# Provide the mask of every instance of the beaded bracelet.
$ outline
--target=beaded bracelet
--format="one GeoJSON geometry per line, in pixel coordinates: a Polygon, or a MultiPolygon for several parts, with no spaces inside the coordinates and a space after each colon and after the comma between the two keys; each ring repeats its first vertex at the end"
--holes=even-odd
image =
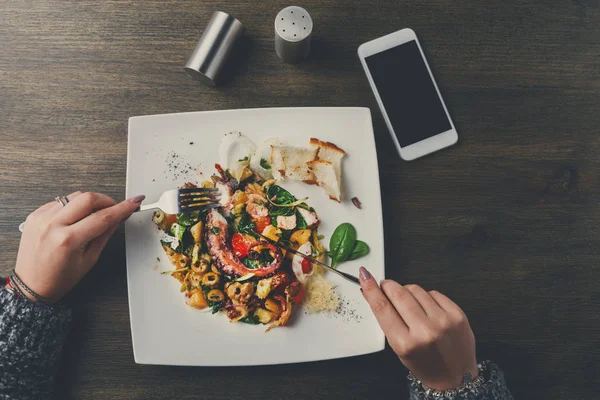
{"type": "Polygon", "coordinates": [[[441,391],[426,387],[425,385],[410,372],[408,376],[408,380],[415,383],[420,386],[421,386],[426,396],[430,396],[436,399],[451,399],[465,392],[470,391],[481,386],[485,381],[484,374],[487,368],[487,362],[478,363],[478,374],[477,378],[473,379],[470,373],[466,373],[463,379],[463,383],[456,388],[441,391]]]}
{"type": "Polygon", "coordinates": [[[11,293],[16,296],[20,297],[24,297],[26,298],[20,289],[13,281],[9,275],[5,279],[5,288],[11,293]]]}
{"type": "Polygon", "coordinates": [[[21,295],[24,297],[27,297],[21,289],[23,289],[40,303],[44,305],[50,305],[47,299],[44,298],[36,293],[25,284],[18,276],[13,269],[9,278],[11,282],[11,286],[21,295]]]}

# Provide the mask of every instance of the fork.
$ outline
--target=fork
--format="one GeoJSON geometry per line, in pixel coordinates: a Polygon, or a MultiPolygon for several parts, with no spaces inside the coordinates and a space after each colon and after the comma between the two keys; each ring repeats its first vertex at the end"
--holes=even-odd
{"type": "Polygon", "coordinates": [[[141,205],[137,211],[144,211],[158,208],[167,214],[174,214],[215,208],[220,206],[219,202],[221,194],[217,188],[183,188],[166,191],[162,194],[157,202],[149,204],[141,205]]]}
{"type": "MultiPolygon", "coordinates": [[[[167,214],[175,214],[219,207],[220,192],[215,188],[184,188],[180,189],[176,189],[163,192],[158,202],[145,205],[141,205],[137,211],[142,211],[159,208],[167,214]]],[[[24,232],[25,222],[22,222],[18,228],[21,233],[24,232]]]]}

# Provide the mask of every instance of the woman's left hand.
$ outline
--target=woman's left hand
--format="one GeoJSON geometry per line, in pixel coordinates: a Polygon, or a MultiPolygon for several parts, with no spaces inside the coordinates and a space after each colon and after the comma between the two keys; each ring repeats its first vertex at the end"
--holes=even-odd
{"type": "MultiPolygon", "coordinates": [[[[121,223],[125,220],[138,208],[144,197],[137,196],[117,204],[113,199],[103,194],[90,192],[76,192],[66,197],[70,200],[64,207],[56,201],[45,204],[28,216],[20,244],[15,271],[18,276],[30,289],[50,302],[56,302],[74,287],[90,270],[96,262],[109,239],[121,223]]],[[[31,301],[37,300],[26,291],[21,290],[31,301]]]]}
{"type": "Polygon", "coordinates": [[[365,268],[361,266],[360,273],[361,286],[365,298],[369,304],[392,348],[406,367],[427,387],[439,390],[454,389],[462,383],[467,372],[474,378],[478,376],[474,336],[466,316],[460,307],[444,295],[436,291],[427,291],[416,285],[403,286],[394,281],[386,280],[381,283],[381,288],[365,268]]]}

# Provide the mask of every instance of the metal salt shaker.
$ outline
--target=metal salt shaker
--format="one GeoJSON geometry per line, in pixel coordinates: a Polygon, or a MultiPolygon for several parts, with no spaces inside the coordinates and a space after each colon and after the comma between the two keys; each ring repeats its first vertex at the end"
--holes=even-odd
{"type": "Polygon", "coordinates": [[[210,86],[216,86],[223,66],[227,60],[236,41],[243,34],[244,28],[240,21],[224,12],[218,11],[213,13],[211,18],[192,54],[185,65],[184,69],[191,77],[204,83],[210,86]]]}

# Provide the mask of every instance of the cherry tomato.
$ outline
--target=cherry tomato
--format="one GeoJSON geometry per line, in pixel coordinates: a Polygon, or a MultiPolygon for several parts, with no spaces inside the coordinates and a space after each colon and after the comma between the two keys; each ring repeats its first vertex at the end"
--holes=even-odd
{"type": "Polygon", "coordinates": [[[302,271],[305,274],[309,274],[312,272],[313,268],[311,261],[304,257],[301,263],[302,271]]]}
{"type": "Polygon", "coordinates": [[[241,234],[237,233],[232,236],[232,247],[237,257],[242,258],[246,257],[253,242],[254,241],[241,234]]]}
{"type": "Polygon", "coordinates": [[[304,288],[302,285],[299,292],[295,297],[291,299],[294,304],[298,304],[302,303],[305,292],[304,288]]]}
{"type": "Polygon", "coordinates": [[[263,232],[265,228],[271,224],[271,218],[269,217],[259,217],[255,222],[257,232],[261,233],[263,232]]]}

